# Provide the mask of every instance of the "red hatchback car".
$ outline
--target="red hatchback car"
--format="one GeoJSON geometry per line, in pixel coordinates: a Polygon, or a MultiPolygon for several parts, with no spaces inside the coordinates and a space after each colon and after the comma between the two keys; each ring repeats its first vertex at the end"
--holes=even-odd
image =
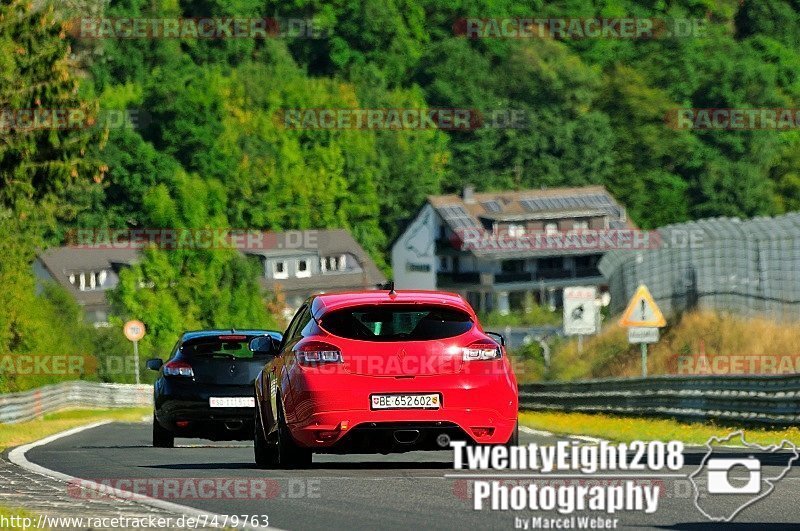
{"type": "Polygon", "coordinates": [[[457,294],[429,291],[389,291],[385,290],[316,295],[308,299],[291,320],[278,351],[269,353],[270,343],[258,337],[250,344],[251,350],[272,355],[255,380],[255,460],[260,467],[310,465],[312,453],[380,453],[449,449],[450,439],[482,444],[517,444],[518,434],[517,417],[518,405],[517,384],[500,335],[496,341],[482,329],[471,306],[457,294]]]}

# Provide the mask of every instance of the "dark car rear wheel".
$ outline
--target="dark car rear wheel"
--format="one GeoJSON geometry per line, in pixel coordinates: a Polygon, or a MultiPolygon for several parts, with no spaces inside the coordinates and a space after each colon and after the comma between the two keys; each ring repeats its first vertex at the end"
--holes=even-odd
{"type": "Polygon", "coordinates": [[[152,443],[153,447],[162,448],[174,448],[174,434],[160,425],[154,414],[153,419],[153,426],[152,443]]]}

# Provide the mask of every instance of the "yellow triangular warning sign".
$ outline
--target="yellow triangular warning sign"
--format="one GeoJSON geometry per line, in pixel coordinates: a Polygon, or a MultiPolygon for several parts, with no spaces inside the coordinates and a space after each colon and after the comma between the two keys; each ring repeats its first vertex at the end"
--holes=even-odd
{"type": "Polygon", "coordinates": [[[644,284],[640,285],[630,301],[619,322],[622,327],[664,327],[666,324],[665,318],[653,299],[649,291],[644,284]]]}

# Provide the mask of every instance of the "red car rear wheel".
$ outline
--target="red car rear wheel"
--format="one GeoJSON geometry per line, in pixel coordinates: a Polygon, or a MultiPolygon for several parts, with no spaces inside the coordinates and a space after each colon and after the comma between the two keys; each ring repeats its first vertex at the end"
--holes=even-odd
{"type": "Polygon", "coordinates": [[[312,461],[312,450],[298,446],[292,437],[286,424],[283,412],[282,403],[279,396],[278,403],[278,439],[276,447],[277,451],[277,463],[280,468],[303,468],[311,465],[312,461]]]}
{"type": "Polygon", "coordinates": [[[272,445],[264,436],[264,428],[256,406],[254,417],[254,455],[257,466],[261,468],[270,468],[274,467],[278,464],[277,453],[277,446],[273,443],[272,445]]]}

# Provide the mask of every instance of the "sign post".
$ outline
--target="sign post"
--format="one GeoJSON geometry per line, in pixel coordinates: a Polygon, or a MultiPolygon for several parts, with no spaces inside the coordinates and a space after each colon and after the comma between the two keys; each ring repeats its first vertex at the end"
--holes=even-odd
{"type": "Polygon", "coordinates": [[[647,370],[648,344],[658,342],[659,336],[659,328],[666,325],[666,320],[645,285],[641,284],[631,299],[619,322],[621,326],[628,328],[628,339],[631,344],[640,343],[642,363],[642,377],[647,378],[647,370]]]}
{"type": "Polygon", "coordinates": [[[123,330],[125,337],[133,343],[134,362],[135,374],[135,383],[140,384],[139,364],[138,341],[144,337],[145,333],[145,325],[140,321],[136,320],[132,320],[125,323],[123,330]]]}
{"type": "Polygon", "coordinates": [[[597,333],[597,321],[598,307],[596,303],[596,287],[566,287],[563,292],[563,327],[565,335],[577,335],[579,354],[583,349],[583,336],[597,333]]]}

